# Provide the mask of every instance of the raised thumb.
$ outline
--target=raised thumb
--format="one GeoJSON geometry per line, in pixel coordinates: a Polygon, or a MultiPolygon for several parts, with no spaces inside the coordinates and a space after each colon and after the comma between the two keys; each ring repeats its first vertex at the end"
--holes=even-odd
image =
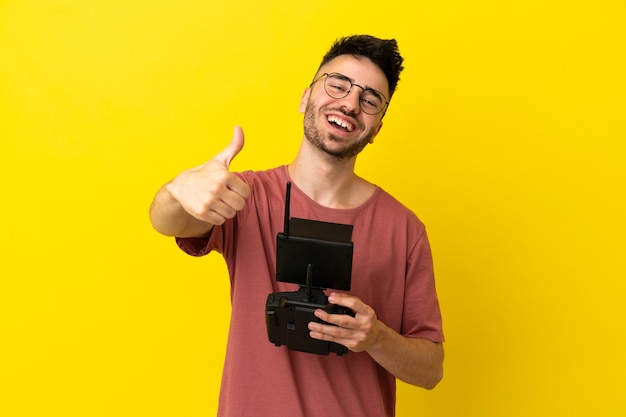
{"type": "Polygon", "coordinates": [[[226,167],[228,167],[234,158],[242,149],[244,145],[244,136],[242,128],[236,125],[234,129],[234,134],[232,139],[229,145],[212,159],[221,163],[226,167]]]}

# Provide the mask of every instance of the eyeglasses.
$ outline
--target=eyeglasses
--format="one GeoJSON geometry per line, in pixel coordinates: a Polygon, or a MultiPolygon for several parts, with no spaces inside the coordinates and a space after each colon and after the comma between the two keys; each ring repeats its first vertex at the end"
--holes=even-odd
{"type": "Polygon", "coordinates": [[[353,85],[362,89],[359,99],[360,108],[365,113],[371,115],[375,115],[383,111],[389,103],[385,96],[380,92],[370,88],[366,88],[352,82],[347,76],[337,73],[324,73],[312,82],[310,87],[322,78],[326,77],[324,81],[324,89],[329,96],[335,99],[340,99],[345,97],[350,93],[353,85]]]}

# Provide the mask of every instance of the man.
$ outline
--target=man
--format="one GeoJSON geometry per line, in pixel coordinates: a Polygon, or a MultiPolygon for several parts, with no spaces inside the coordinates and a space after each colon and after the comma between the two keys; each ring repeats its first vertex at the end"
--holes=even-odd
{"type": "Polygon", "coordinates": [[[244,146],[243,132],[237,126],[231,144],[204,165],[183,172],[159,190],[151,207],[151,219],[156,230],[166,235],[175,236],[180,247],[196,257],[217,249],[225,257],[231,277],[232,316],[219,405],[219,416],[288,416],[292,417],[391,416],[395,414],[395,378],[431,390],[442,378],[443,356],[441,318],[435,289],[430,248],[424,227],[414,214],[377,186],[355,175],[355,160],[361,150],[375,139],[403,68],[395,40],[381,40],[365,34],[339,39],[325,56],[309,88],[304,89],[299,111],[304,114],[304,136],[296,158],[290,165],[260,172],[231,173],[228,168],[231,161],[244,146]],[[341,343],[351,351],[346,355],[319,355],[288,350],[285,346],[276,347],[267,340],[264,311],[267,294],[274,292],[295,291],[297,286],[275,281],[276,234],[283,228],[284,191],[287,180],[292,182],[291,213],[294,217],[354,225],[352,239],[354,243],[352,285],[349,293],[329,292],[329,302],[353,309],[355,316],[330,314],[318,309],[315,316],[333,325],[311,322],[309,326],[311,338],[341,343]]]}

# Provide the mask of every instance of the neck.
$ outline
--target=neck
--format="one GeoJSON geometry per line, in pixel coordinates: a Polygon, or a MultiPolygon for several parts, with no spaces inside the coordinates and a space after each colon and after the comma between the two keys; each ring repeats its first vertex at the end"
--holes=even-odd
{"type": "Polygon", "coordinates": [[[355,174],[356,157],[345,159],[340,159],[333,157],[310,145],[306,137],[302,142],[300,149],[293,163],[289,165],[289,170],[292,181],[308,196],[318,203],[326,207],[343,209],[356,207],[366,201],[374,191],[374,186],[355,174]]]}

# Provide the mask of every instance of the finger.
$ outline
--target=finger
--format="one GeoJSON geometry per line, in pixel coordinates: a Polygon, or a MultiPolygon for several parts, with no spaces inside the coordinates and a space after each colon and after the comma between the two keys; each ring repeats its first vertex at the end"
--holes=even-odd
{"type": "Polygon", "coordinates": [[[229,219],[233,218],[236,212],[231,210],[227,208],[225,210],[221,210],[218,208],[206,214],[206,219],[212,224],[217,225],[221,225],[225,223],[229,219]]]}
{"type": "Polygon", "coordinates": [[[234,158],[242,149],[244,145],[244,136],[242,128],[236,125],[234,129],[234,134],[232,139],[228,146],[213,158],[213,160],[219,162],[228,168],[230,164],[234,158]]]}
{"type": "Polygon", "coordinates": [[[314,310],[314,315],[318,318],[327,323],[337,326],[348,329],[353,329],[357,328],[357,324],[354,317],[344,314],[332,314],[325,311],[321,309],[314,310]]]}
{"type": "Polygon", "coordinates": [[[220,196],[221,201],[227,206],[235,210],[235,211],[239,211],[243,209],[245,205],[250,193],[250,189],[248,185],[243,181],[240,178],[234,177],[226,185],[229,191],[224,193],[220,196]]]}
{"type": "Polygon", "coordinates": [[[250,189],[249,185],[235,174],[229,173],[223,185],[231,192],[223,194],[221,197],[224,202],[239,210],[242,208],[250,194],[250,189]]]}
{"type": "Polygon", "coordinates": [[[336,304],[341,306],[350,308],[352,310],[357,314],[366,314],[368,311],[368,306],[364,303],[357,297],[349,294],[344,293],[332,292],[329,296],[329,303],[336,304]]]}
{"type": "Polygon", "coordinates": [[[344,339],[350,334],[349,330],[336,326],[329,325],[325,325],[320,323],[314,322],[309,322],[308,327],[311,336],[317,339],[331,340],[338,339],[344,339]]]}

